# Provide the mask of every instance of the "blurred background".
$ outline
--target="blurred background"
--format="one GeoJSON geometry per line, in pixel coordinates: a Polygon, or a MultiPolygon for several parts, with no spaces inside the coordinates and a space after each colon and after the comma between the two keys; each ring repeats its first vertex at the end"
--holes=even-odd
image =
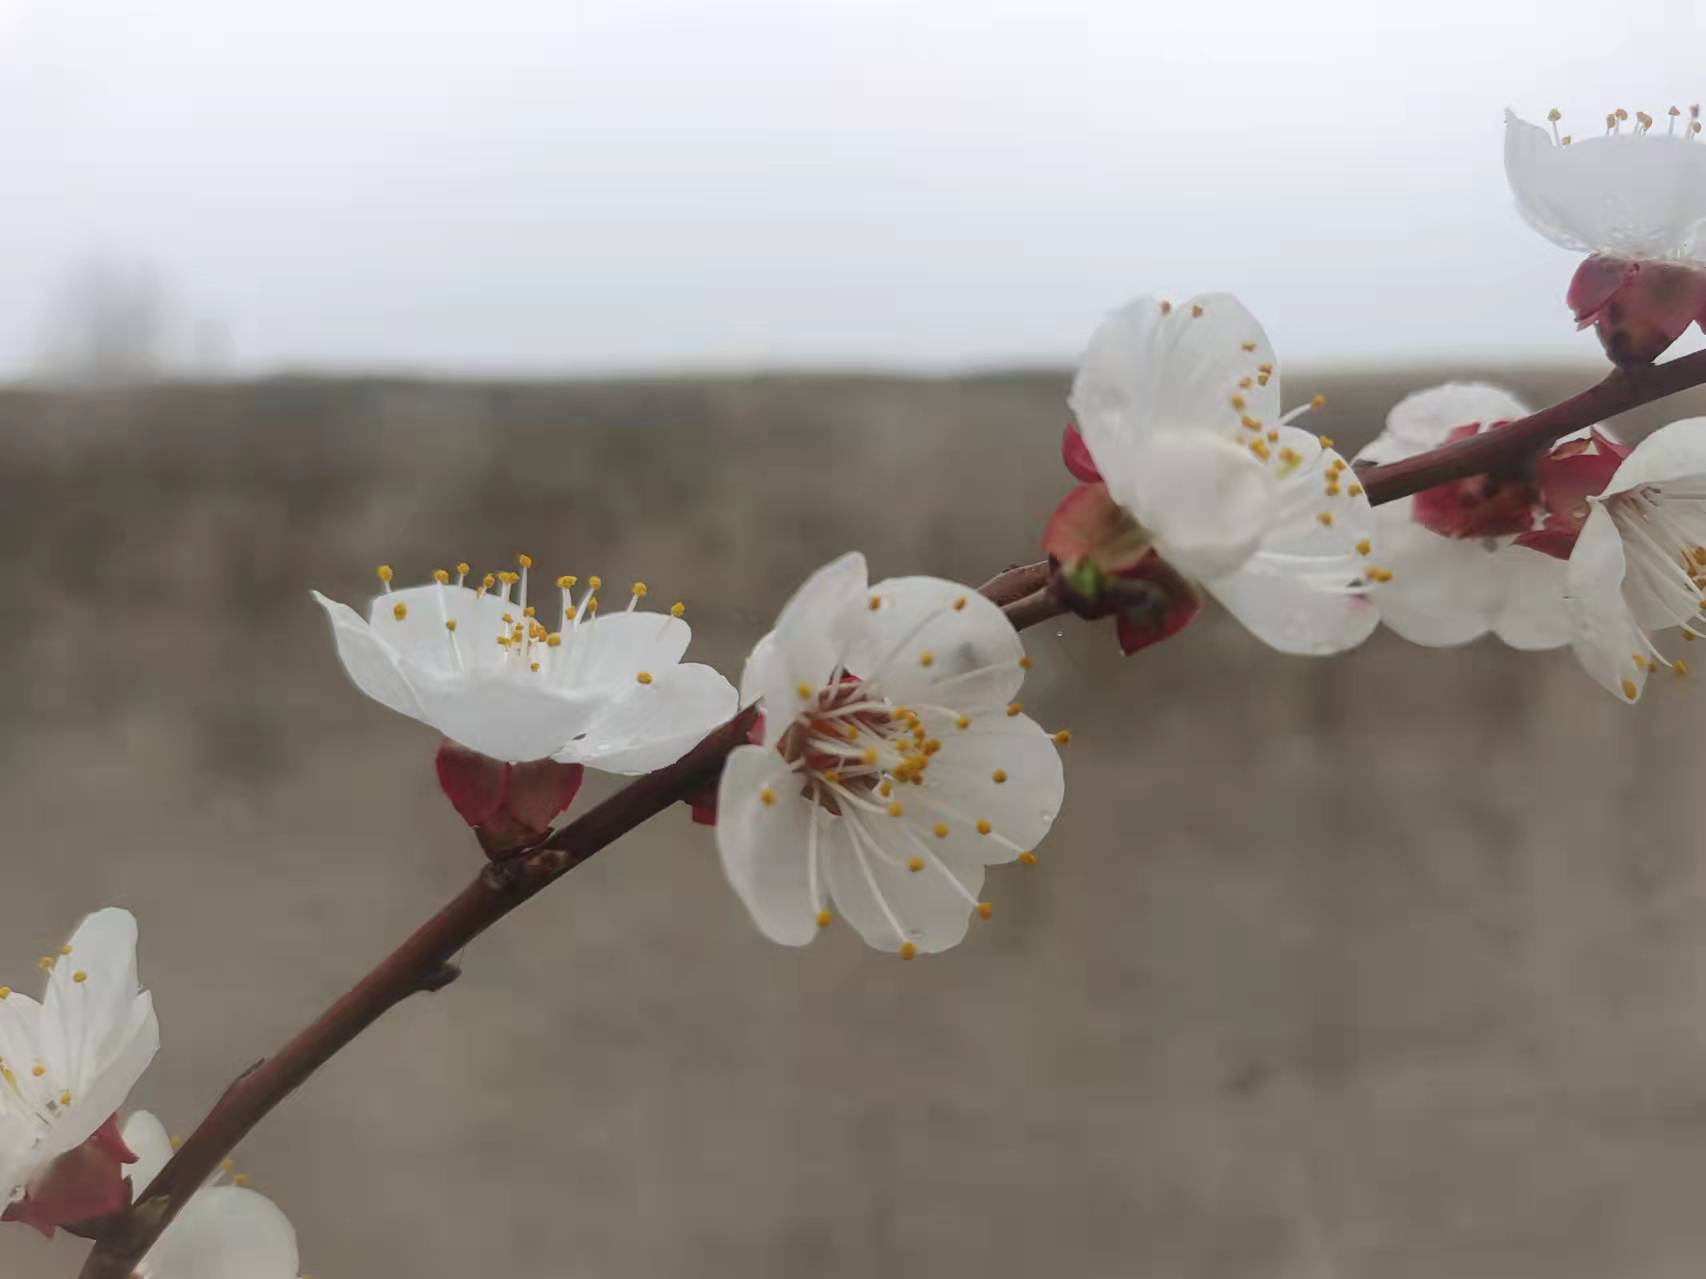
{"type": "MultiPolygon", "coordinates": [[[[645,580],[688,605],[696,657],[732,673],[803,575],[852,546],[881,574],[925,571],[974,582],[1035,555],[1042,522],[1070,483],[1056,460],[1071,359],[1100,314],[1136,291],[1238,290],[1274,335],[1292,403],[1325,391],[1320,428],[1354,449],[1400,396],[1448,376],[1493,376],[1539,405],[1599,378],[1594,338],[1572,332],[1560,298],[1573,261],[1522,227],[1503,187],[1501,109],[1578,119],[1694,101],[1700,32],[1694,6],[1446,5],[1408,12],[1265,6],[440,2],[0,0],[0,124],[13,185],[1,208],[0,545],[20,575],[0,601],[0,974],[18,983],[87,909],[114,902],[136,911],[165,1046],[134,1099],[186,1132],[234,1076],[313,1016],[476,871],[480,856],[433,783],[434,736],[349,689],[308,588],[362,604],[381,560],[411,581],[455,560],[645,580]]],[[[1037,865],[991,876],[996,917],[950,954],[904,966],[835,928],[802,953],[764,942],[723,883],[710,838],[673,809],[476,942],[454,987],[402,1005],[254,1133],[238,1163],[296,1222],[313,1276],[1141,1276],[1159,1279],[1650,1279],[1697,1274],[1706,1228],[1706,853],[1700,845],[1699,701],[1665,687],[1631,711],[1585,680],[1568,653],[1414,649],[1386,635],[1330,663],[1278,656],[1212,612],[1174,641],[1123,660],[1108,629],[1068,621],[1031,632],[1027,708],[1073,733],[1065,810],[1037,865]]],[[[0,1229],[0,1274],[71,1276],[83,1245],[0,1229]]],[[[1618,422],[1627,437],[1706,406],[1698,395],[1618,422]]]]}

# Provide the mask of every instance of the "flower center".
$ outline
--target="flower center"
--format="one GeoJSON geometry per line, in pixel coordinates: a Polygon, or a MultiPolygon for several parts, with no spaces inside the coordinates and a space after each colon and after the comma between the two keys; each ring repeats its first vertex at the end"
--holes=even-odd
{"type": "MultiPolygon", "coordinates": [[[[1643,111],[1635,110],[1631,124],[1631,115],[1625,108],[1616,108],[1604,116],[1605,136],[1644,137],[1651,133],[1655,125],[1654,117],[1643,111]]],[[[1665,136],[1693,140],[1702,132],[1701,105],[1693,104],[1687,110],[1687,122],[1683,121],[1684,111],[1673,104],[1667,111],[1668,122],[1665,136]]],[[[1547,115],[1555,143],[1561,146],[1570,146],[1574,135],[1560,133],[1559,124],[1563,113],[1554,107],[1547,115]]]]}

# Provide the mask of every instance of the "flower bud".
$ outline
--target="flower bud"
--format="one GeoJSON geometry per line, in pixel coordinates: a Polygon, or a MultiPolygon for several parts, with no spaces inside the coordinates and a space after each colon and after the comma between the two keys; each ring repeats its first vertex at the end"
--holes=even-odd
{"type": "Polygon", "coordinates": [[[1678,262],[1626,259],[1598,253],[1586,259],[1574,274],[1566,298],[1580,328],[1593,324],[1609,359],[1622,366],[1649,364],[1669,347],[1690,325],[1706,315],[1706,271],[1678,262]]]}

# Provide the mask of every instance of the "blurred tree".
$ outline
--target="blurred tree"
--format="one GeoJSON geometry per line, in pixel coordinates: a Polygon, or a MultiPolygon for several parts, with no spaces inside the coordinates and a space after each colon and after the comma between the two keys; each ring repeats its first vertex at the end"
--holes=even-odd
{"type": "Polygon", "coordinates": [[[72,268],[44,317],[40,361],[43,372],[55,381],[88,386],[121,386],[150,381],[162,375],[172,360],[178,309],[172,294],[152,264],[139,260],[100,256],[86,259],[72,268]]]}

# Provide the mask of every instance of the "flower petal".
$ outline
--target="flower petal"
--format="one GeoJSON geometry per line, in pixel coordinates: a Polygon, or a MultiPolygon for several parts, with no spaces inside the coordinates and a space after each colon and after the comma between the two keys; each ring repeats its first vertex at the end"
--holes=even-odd
{"type": "Polygon", "coordinates": [[[197,1191],[174,1222],[168,1226],[136,1272],[143,1279],[297,1279],[300,1262],[295,1232],[285,1215],[270,1200],[255,1191],[235,1186],[216,1186],[197,1191]]]}
{"type": "Polygon", "coordinates": [[[817,934],[821,896],[815,901],[811,889],[812,824],[818,823],[818,854],[821,860],[827,813],[800,795],[800,779],[770,746],[742,746],[730,753],[720,781],[717,802],[716,842],[725,874],[762,933],[776,943],[797,946],[809,943],[817,934]]]}
{"type": "Polygon", "coordinates": [[[614,686],[592,691],[552,684],[540,675],[518,670],[417,679],[416,692],[422,708],[418,717],[458,744],[504,762],[522,762],[550,757],[588,729],[619,695],[614,686]]]}
{"type": "Polygon", "coordinates": [[[863,607],[847,617],[853,634],[847,650],[847,667],[854,675],[879,681],[885,695],[901,703],[928,703],[966,710],[1007,704],[1023,682],[1023,646],[1017,633],[1000,608],[970,587],[943,579],[919,576],[886,579],[870,588],[870,598],[879,601],[879,608],[863,607]]]}
{"type": "Polygon", "coordinates": [[[730,682],[712,668],[698,663],[664,667],[648,685],[636,684],[594,720],[585,733],[553,756],[560,761],[583,762],[607,772],[632,775],[649,772],[675,762],[736,712],[738,697],[730,682]]]}
{"type": "Polygon", "coordinates": [[[338,653],[349,677],[359,690],[386,707],[417,720],[424,719],[418,700],[407,679],[399,669],[395,651],[378,637],[353,609],[330,599],[316,591],[311,595],[325,610],[331,623],[338,653]]]}
{"type": "Polygon", "coordinates": [[[934,953],[953,947],[964,938],[982,886],[983,865],[955,855],[911,820],[862,815],[834,818],[825,829],[823,869],[834,906],[872,948],[894,952],[909,942],[921,952],[934,953]],[[917,872],[908,869],[908,861],[915,856],[925,864],[917,872]]]}
{"type": "Polygon", "coordinates": [[[1152,533],[1160,553],[1186,575],[1204,578],[1223,575],[1240,567],[1260,543],[1276,511],[1275,481],[1271,473],[1247,450],[1217,436],[1171,430],[1146,438],[1124,492],[1110,485],[1111,491],[1152,533]]]}
{"type": "MultiPolygon", "coordinates": [[[[1140,446],[1151,432],[1180,430],[1233,433],[1244,415],[1267,422],[1279,416],[1280,382],[1273,369],[1274,353],[1259,323],[1232,294],[1205,294],[1172,308],[1151,297],[1140,297],[1107,317],[1095,332],[1074,381],[1070,402],[1077,425],[1101,476],[1118,497],[1140,465],[1140,446]]],[[[1134,510],[1147,523],[1145,512],[1134,510]]]]}
{"type": "MultiPolygon", "coordinates": [[[[1505,644],[1521,650],[1538,651],[1560,647],[1570,642],[1570,624],[1565,602],[1567,562],[1535,550],[1513,545],[1503,548],[1493,556],[1503,576],[1503,599],[1494,621],[1493,630],[1505,644]]],[[[1380,604],[1384,615],[1388,587],[1381,588],[1380,604]]]]}
{"type": "Polygon", "coordinates": [[[1409,394],[1389,411],[1384,432],[1356,455],[1356,462],[1389,463],[1444,445],[1458,428],[1474,423],[1486,428],[1496,422],[1513,421],[1530,415],[1529,407],[1503,388],[1483,383],[1447,383],[1409,394]]]}
{"type": "Polygon", "coordinates": [[[1634,663],[1634,655],[1646,655],[1650,645],[1624,600],[1623,585],[1627,566],[1621,538],[1607,509],[1595,501],[1568,563],[1566,608],[1571,624],[1573,649],[1584,668],[1597,683],[1622,700],[1637,701],[1646,681],[1647,665],[1634,663]]]}
{"type": "Polygon", "coordinates": [[[852,607],[863,604],[869,575],[863,555],[852,551],[818,570],[798,588],[783,609],[772,632],[755,647],[742,679],[741,698],[743,706],[758,697],[767,702],[766,745],[774,745],[789,727],[798,701],[797,690],[801,685],[815,691],[825,684],[844,655],[842,650],[846,616],[852,607]]]}
{"type": "Polygon", "coordinates": [[[1616,470],[1603,494],[1607,498],[1645,484],[1663,485],[1683,481],[1706,482],[1706,416],[1676,421],[1653,432],[1638,444],[1616,470]]]}
{"type": "Polygon", "coordinates": [[[1706,147],[1682,135],[1620,133],[1583,138],[1566,147],[1556,145],[1547,131],[1506,111],[1505,169],[1520,212],[1540,233],[1563,247],[1585,252],[1605,251],[1636,257],[1692,256],[1698,249],[1699,232],[1706,223],[1706,147]]]}
{"type": "Polygon", "coordinates": [[[148,1111],[138,1110],[127,1118],[121,1128],[121,1139],[137,1157],[136,1162],[125,1167],[124,1174],[133,1185],[133,1200],[155,1179],[171,1157],[173,1149],[167,1130],[157,1117],[148,1111]]]}
{"type": "Polygon", "coordinates": [[[370,605],[368,623],[372,633],[392,651],[406,679],[415,672],[446,676],[473,669],[496,668],[508,655],[493,642],[497,636],[510,634],[514,621],[523,617],[522,607],[493,592],[479,592],[471,588],[431,583],[421,586],[399,589],[376,596],[370,605]],[[453,632],[446,626],[451,620],[457,624],[453,632]]]}
{"type": "Polygon", "coordinates": [[[1318,589],[1294,571],[1258,566],[1204,582],[1204,587],[1253,634],[1280,652],[1313,656],[1334,654],[1356,647],[1371,634],[1380,621],[1379,609],[1363,595],[1318,589]]]}
{"type": "Polygon", "coordinates": [[[552,684],[571,691],[626,693],[634,684],[638,673],[644,671],[655,676],[679,663],[691,640],[690,624],[667,613],[635,611],[604,614],[563,633],[562,646],[553,653],[549,669],[552,684]]]}
{"type": "MultiPolygon", "coordinates": [[[[1449,538],[1430,531],[1412,518],[1412,498],[1405,498],[1375,510],[1381,558],[1394,574],[1393,580],[1381,587],[1378,599],[1380,617],[1391,630],[1411,642],[1432,647],[1465,644],[1488,632],[1503,606],[1505,572],[1482,539],[1449,538]]],[[[1546,557],[1524,551],[1538,560],[1546,557]]]]}
{"type": "Polygon", "coordinates": [[[985,865],[1006,862],[1041,843],[1054,823],[1064,796],[1064,772],[1058,749],[1050,735],[1028,716],[999,714],[976,717],[964,732],[942,727],[944,747],[933,758],[922,784],[900,792],[905,803],[927,809],[939,802],[941,814],[958,814],[948,823],[955,850],[968,859],[985,865]],[[992,827],[991,835],[981,836],[966,826],[965,818],[987,820],[992,827]]]}

